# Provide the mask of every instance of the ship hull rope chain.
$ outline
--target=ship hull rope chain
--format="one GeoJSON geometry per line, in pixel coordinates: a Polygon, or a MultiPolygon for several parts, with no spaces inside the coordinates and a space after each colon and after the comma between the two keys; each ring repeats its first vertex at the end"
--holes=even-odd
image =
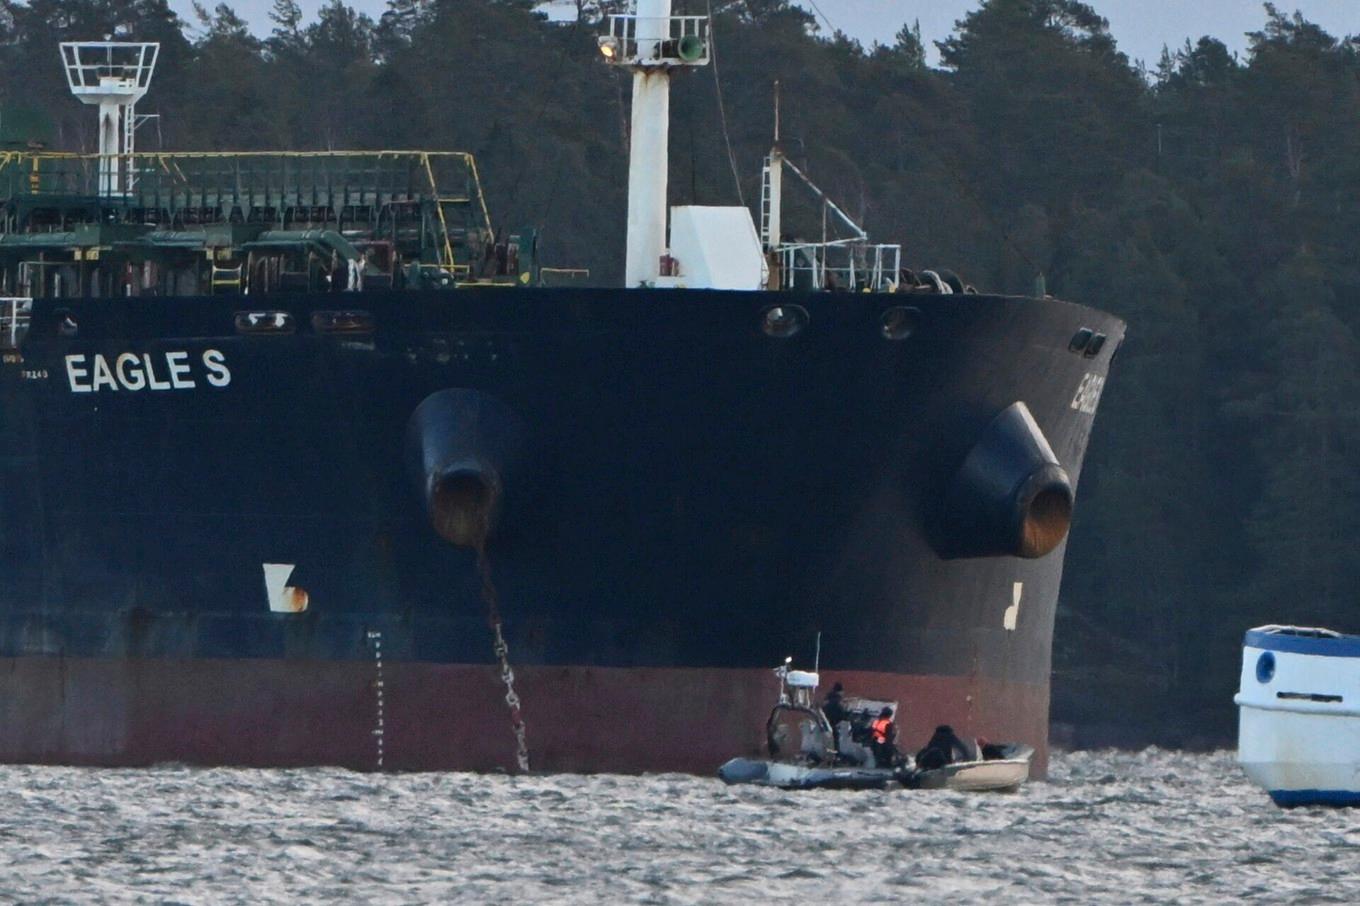
{"type": "Polygon", "coordinates": [[[493,652],[499,664],[500,677],[506,688],[504,699],[509,710],[511,726],[516,742],[516,760],[520,772],[530,772],[530,763],[526,725],[523,718],[521,701],[514,687],[515,676],[509,661],[509,649],[503,635],[502,620],[498,605],[498,595],[491,579],[490,564],[484,551],[478,551],[478,565],[482,586],[482,593],[488,609],[488,623],[493,635],[493,652]]]}

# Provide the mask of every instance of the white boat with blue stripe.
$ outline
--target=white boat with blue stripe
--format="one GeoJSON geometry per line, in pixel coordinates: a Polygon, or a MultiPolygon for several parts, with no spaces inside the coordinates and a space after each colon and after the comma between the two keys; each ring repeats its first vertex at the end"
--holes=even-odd
{"type": "Polygon", "coordinates": [[[1360,637],[1321,628],[1269,625],[1246,631],[1239,690],[1234,700],[1239,707],[1238,760],[1250,779],[1268,792],[1277,805],[1360,805],[1360,637]]]}

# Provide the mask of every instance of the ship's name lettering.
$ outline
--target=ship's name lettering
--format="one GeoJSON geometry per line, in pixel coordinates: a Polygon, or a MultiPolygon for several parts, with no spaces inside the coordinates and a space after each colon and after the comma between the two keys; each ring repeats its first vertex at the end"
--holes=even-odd
{"type": "Polygon", "coordinates": [[[224,353],[214,348],[202,351],[197,361],[187,351],[169,351],[159,354],[126,352],[115,356],[74,354],[65,356],[65,364],[70,390],[75,393],[110,391],[141,391],[188,390],[197,388],[201,381],[214,388],[224,388],[230,384],[231,376],[224,353]]]}
{"type": "Polygon", "coordinates": [[[1086,373],[1080,383],[1069,407],[1088,415],[1095,415],[1102,393],[1105,380],[1104,376],[1093,373],[1086,373]]]}

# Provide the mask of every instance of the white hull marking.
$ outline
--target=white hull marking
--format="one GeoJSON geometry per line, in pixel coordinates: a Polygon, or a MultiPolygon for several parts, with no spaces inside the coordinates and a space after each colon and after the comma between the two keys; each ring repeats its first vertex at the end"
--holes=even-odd
{"type": "Polygon", "coordinates": [[[1070,406],[1074,410],[1093,416],[1096,412],[1103,390],[1105,378],[1097,373],[1086,373],[1080,382],[1070,406]]]}
{"type": "Polygon", "coordinates": [[[301,613],[307,610],[309,602],[309,595],[303,588],[286,585],[295,568],[295,564],[262,563],[266,591],[270,610],[277,613],[301,613]]]}
{"type": "Polygon", "coordinates": [[[1012,604],[1005,611],[1003,615],[1003,626],[1006,631],[1015,631],[1018,620],[1018,616],[1023,588],[1023,582],[1014,582],[1012,592],[1012,604]]]}

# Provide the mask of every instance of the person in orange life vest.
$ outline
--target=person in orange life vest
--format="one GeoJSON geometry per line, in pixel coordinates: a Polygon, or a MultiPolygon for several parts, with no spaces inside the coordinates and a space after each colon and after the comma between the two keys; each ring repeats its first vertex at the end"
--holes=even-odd
{"type": "Polygon", "coordinates": [[[893,710],[889,707],[885,706],[871,725],[871,746],[877,767],[892,767],[898,756],[895,744],[897,736],[897,730],[893,717],[893,710]]]}

